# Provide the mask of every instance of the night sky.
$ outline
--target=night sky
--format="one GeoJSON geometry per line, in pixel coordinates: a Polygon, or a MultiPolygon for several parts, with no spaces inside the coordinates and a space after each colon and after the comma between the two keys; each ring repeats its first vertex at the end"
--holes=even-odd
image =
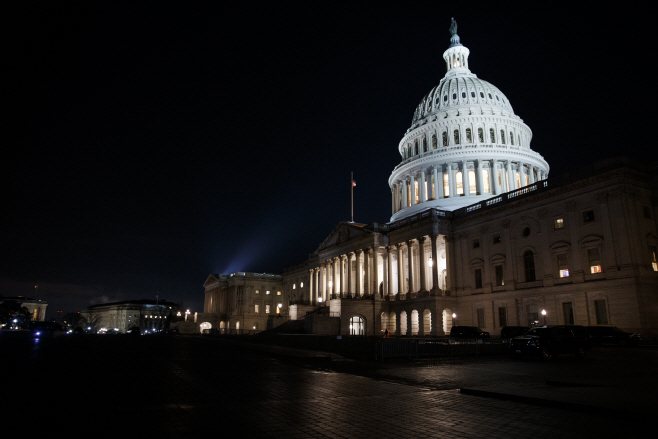
{"type": "Polygon", "coordinates": [[[49,301],[48,318],[97,303],[159,297],[202,312],[203,284],[208,274],[247,271],[282,273],[285,267],[304,262],[340,221],[350,221],[350,171],[355,172],[354,221],[365,223],[389,221],[391,205],[388,177],[400,160],[396,147],[410,124],[416,106],[446,73],[442,53],[449,45],[450,17],[457,19],[462,44],[470,49],[470,71],[499,88],[533,131],[531,147],[547,159],[553,176],[616,155],[655,160],[655,133],[654,33],[647,2],[621,2],[613,8],[600,2],[397,2],[224,2],[123,2],[83,1],[3,4],[4,124],[2,171],[0,296],[34,296],[37,282],[39,298],[49,301]]]}

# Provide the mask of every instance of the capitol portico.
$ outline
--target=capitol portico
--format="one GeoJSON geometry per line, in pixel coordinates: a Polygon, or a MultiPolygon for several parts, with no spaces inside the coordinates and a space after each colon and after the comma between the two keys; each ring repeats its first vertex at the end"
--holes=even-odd
{"type": "Polygon", "coordinates": [[[255,332],[298,320],[307,334],[380,335],[386,330],[397,336],[439,336],[449,333],[455,314],[460,324],[478,326],[496,336],[504,326],[532,326],[539,323],[539,311],[546,310],[548,324],[612,325],[642,334],[658,334],[658,179],[656,170],[624,159],[609,160],[570,174],[549,178],[549,166],[542,156],[531,149],[532,131],[514,111],[507,97],[497,88],[469,71],[469,50],[462,45],[453,20],[450,45],[443,55],[447,72],[438,85],[423,98],[414,113],[411,125],[397,146],[401,159],[389,178],[392,215],[388,223],[362,224],[342,221],[306,260],[278,275],[251,273],[214,274],[205,281],[205,311],[196,317],[197,325],[227,333],[255,332]]]}

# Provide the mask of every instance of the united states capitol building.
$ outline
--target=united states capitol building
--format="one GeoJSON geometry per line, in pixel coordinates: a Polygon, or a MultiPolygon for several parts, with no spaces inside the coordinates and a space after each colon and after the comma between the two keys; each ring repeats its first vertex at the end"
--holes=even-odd
{"type": "Polygon", "coordinates": [[[348,335],[380,335],[387,329],[393,335],[438,336],[448,333],[453,324],[478,326],[496,336],[504,326],[530,326],[544,323],[553,324],[612,325],[646,335],[658,335],[658,272],[657,249],[658,181],[656,170],[624,159],[607,160],[563,175],[549,177],[550,165],[531,147],[532,131],[514,111],[503,91],[469,71],[469,50],[461,43],[453,20],[450,44],[443,54],[447,71],[443,79],[417,104],[410,127],[397,145],[400,161],[387,181],[392,195],[390,222],[363,224],[341,221],[309,258],[279,275],[243,272],[210,275],[205,282],[204,312],[195,315],[195,330],[216,329],[221,333],[253,333],[285,324],[302,328],[306,333],[348,335]]]}

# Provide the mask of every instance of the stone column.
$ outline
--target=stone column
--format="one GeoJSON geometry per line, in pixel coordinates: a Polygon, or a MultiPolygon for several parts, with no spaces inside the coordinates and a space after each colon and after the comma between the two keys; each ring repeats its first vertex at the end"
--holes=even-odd
{"type": "Polygon", "coordinates": [[[476,195],[483,195],[484,193],[483,181],[482,174],[482,160],[478,159],[477,161],[476,172],[476,195]]]}
{"type": "Polygon", "coordinates": [[[389,288],[388,277],[388,252],[386,247],[384,247],[381,253],[382,259],[382,280],[383,284],[382,293],[382,297],[388,295],[389,288]]]}
{"type": "Polygon", "coordinates": [[[353,292],[352,285],[352,278],[353,280],[352,271],[352,258],[354,254],[355,253],[349,252],[347,255],[347,283],[346,292],[351,296],[352,290],[353,292]]]}
{"type": "Polygon", "coordinates": [[[463,162],[462,169],[462,180],[463,184],[464,196],[470,196],[470,186],[469,175],[469,171],[467,167],[467,161],[463,159],[462,164],[463,162]]]}
{"type": "Polygon", "coordinates": [[[386,246],[386,259],[388,279],[387,285],[388,287],[388,295],[393,295],[393,272],[392,261],[394,246],[386,246]]]}
{"type": "Polygon", "coordinates": [[[323,264],[323,268],[321,269],[322,281],[322,292],[321,296],[323,300],[323,303],[326,303],[327,290],[328,282],[328,263],[325,261],[323,264]]]}
{"type": "Polygon", "coordinates": [[[341,255],[336,258],[336,280],[335,293],[339,295],[344,291],[343,278],[343,255],[341,255]]]}
{"type": "Polygon", "coordinates": [[[453,285],[454,279],[454,271],[452,265],[452,260],[454,259],[452,255],[452,245],[454,241],[454,237],[444,236],[445,243],[446,265],[446,289],[451,290],[453,285]]]}
{"type": "Polygon", "coordinates": [[[447,164],[447,171],[449,178],[449,197],[456,197],[457,195],[456,187],[455,180],[456,182],[455,175],[455,169],[453,169],[453,165],[451,164],[447,164]]]}
{"type": "Polygon", "coordinates": [[[406,179],[403,179],[402,182],[402,209],[408,207],[407,194],[407,184],[406,179]]]}
{"type": "Polygon", "coordinates": [[[379,277],[378,273],[379,259],[379,249],[376,245],[373,249],[373,266],[371,271],[372,273],[373,286],[372,290],[375,295],[379,294],[379,277]]]}
{"type": "Polygon", "coordinates": [[[434,198],[438,200],[438,199],[443,198],[443,175],[441,172],[441,180],[439,183],[438,174],[438,166],[434,166],[433,168],[434,186],[434,198]]]}
{"type": "Polygon", "coordinates": [[[514,173],[513,174],[512,163],[508,159],[507,164],[508,181],[509,187],[507,188],[508,192],[519,188],[516,187],[516,177],[514,173]]]}
{"type": "MultiPolygon", "coordinates": [[[[493,183],[494,183],[493,187],[496,195],[501,194],[503,191],[501,187],[500,182],[498,178],[497,161],[496,159],[492,160],[492,164],[493,170],[492,169],[493,183]]],[[[503,180],[502,177],[501,180],[503,180]]]]}
{"type": "Polygon", "coordinates": [[[397,248],[398,276],[398,294],[401,294],[405,292],[404,285],[404,279],[405,277],[403,272],[404,265],[403,267],[402,247],[402,243],[395,244],[397,248]]]}
{"type": "Polygon", "coordinates": [[[519,166],[520,182],[520,187],[522,187],[526,186],[525,179],[525,171],[524,164],[521,162],[519,162],[519,166]]]}
{"type": "Polygon", "coordinates": [[[420,183],[419,181],[420,189],[420,202],[423,203],[427,201],[426,187],[425,176],[425,171],[423,168],[420,172],[420,183]]]}
{"type": "Polygon", "coordinates": [[[528,166],[529,175],[528,173],[529,179],[529,184],[531,184],[535,183],[534,172],[534,167],[531,165],[528,166]]]}
{"type": "Polygon", "coordinates": [[[415,177],[414,173],[411,173],[410,178],[410,190],[411,202],[411,206],[413,206],[416,204],[415,189],[415,177]]]}
{"type": "Polygon", "coordinates": [[[431,235],[430,240],[431,238],[431,243],[432,259],[433,263],[432,268],[432,279],[433,285],[432,290],[436,293],[440,289],[438,273],[438,268],[439,264],[437,248],[437,235],[431,235]]]}
{"type": "Polygon", "coordinates": [[[425,269],[426,263],[424,255],[425,254],[424,249],[425,238],[426,237],[422,236],[418,238],[419,246],[419,258],[420,292],[427,292],[426,277],[426,271],[425,269]]]}
{"type": "Polygon", "coordinates": [[[391,188],[392,202],[392,215],[396,213],[395,190],[396,186],[394,183],[391,188]]]}
{"type": "Polygon", "coordinates": [[[415,269],[413,262],[413,240],[407,240],[408,262],[408,266],[409,288],[409,292],[415,292],[417,288],[414,281],[414,276],[413,276],[415,269]]]}
{"type": "Polygon", "coordinates": [[[364,286],[364,295],[366,295],[370,294],[370,266],[369,255],[370,251],[369,248],[367,248],[363,250],[364,260],[364,267],[365,275],[363,284],[364,286]]]}
{"type": "MultiPolygon", "coordinates": [[[[314,292],[314,274],[315,270],[310,268],[309,273],[309,298],[311,305],[312,303],[312,299],[314,292]]],[[[301,299],[301,295],[300,293],[300,297],[301,299]]]]}
{"type": "Polygon", "coordinates": [[[355,251],[356,268],[355,285],[355,293],[358,297],[362,295],[361,283],[363,276],[362,277],[361,258],[362,250],[359,249],[355,251]]]}

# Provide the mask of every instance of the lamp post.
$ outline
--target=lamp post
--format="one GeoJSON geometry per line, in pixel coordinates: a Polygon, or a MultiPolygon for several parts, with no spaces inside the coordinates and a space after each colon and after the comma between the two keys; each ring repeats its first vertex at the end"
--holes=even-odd
{"type": "Polygon", "coordinates": [[[188,316],[190,314],[190,310],[188,308],[185,313],[185,322],[187,322],[188,316]]]}
{"type": "Polygon", "coordinates": [[[456,313],[454,313],[452,314],[453,322],[453,326],[457,326],[456,323],[456,317],[457,317],[456,313]]]}
{"type": "Polygon", "coordinates": [[[546,315],[547,313],[545,309],[542,309],[541,315],[542,313],[544,320],[544,326],[546,326],[546,315]]]}

